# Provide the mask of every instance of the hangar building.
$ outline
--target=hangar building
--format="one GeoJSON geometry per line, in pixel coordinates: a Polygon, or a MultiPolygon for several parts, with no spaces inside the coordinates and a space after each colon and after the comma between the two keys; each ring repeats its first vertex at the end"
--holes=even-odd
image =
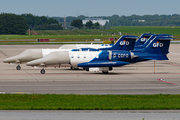
{"type": "Polygon", "coordinates": [[[83,24],[87,24],[85,23],[91,20],[93,23],[99,22],[98,23],[102,26],[104,26],[106,23],[107,21],[109,24],[109,20],[104,20],[101,18],[85,18],[85,20],[82,20],[83,24]]]}

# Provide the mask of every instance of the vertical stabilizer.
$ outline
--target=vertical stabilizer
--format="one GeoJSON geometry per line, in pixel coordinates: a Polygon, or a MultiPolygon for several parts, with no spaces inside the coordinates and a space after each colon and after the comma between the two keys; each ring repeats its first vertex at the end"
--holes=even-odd
{"type": "Polygon", "coordinates": [[[129,51],[134,49],[134,47],[136,39],[138,39],[138,37],[136,36],[125,35],[121,37],[120,37],[118,41],[114,44],[115,45],[110,48],[105,48],[99,50],[122,50],[129,51]]]}
{"type": "Polygon", "coordinates": [[[165,55],[169,53],[168,49],[169,50],[170,41],[174,38],[168,37],[157,37],[159,36],[155,37],[153,40],[152,39],[143,51],[144,53],[159,54],[165,55]]]}
{"type": "Polygon", "coordinates": [[[141,46],[154,34],[149,33],[146,33],[142,34],[136,42],[135,45],[135,47],[141,46]]]}

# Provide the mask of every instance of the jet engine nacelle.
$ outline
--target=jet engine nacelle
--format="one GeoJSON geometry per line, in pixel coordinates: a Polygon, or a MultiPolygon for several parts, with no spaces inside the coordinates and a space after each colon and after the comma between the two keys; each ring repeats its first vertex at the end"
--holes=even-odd
{"type": "Polygon", "coordinates": [[[53,52],[45,57],[44,58],[44,63],[48,65],[57,64],[66,64],[70,63],[69,53],[66,51],[62,51],[60,52],[53,52]]]}
{"type": "Polygon", "coordinates": [[[131,59],[135,58],[134,57],[134,53],[126,51],[111,51],[113,52],[109,51],[109,57],[110,59],[108,60],[117,61],[121,61],[131,59]]]}

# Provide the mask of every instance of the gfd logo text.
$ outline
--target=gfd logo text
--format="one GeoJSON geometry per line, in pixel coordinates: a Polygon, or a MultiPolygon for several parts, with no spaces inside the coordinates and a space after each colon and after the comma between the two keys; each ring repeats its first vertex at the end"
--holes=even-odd
{"type": "Polygon", "coordinates": [[[129,45],[131,43],[128,41],[122,41],[121,40],[120,45],[129,45]]]}
{"type": "Polygon", "coordinates": [[[153,43],[153,47],[163,47],[163,43],[162,43],[156,42],[158,43],[153,43]]]}

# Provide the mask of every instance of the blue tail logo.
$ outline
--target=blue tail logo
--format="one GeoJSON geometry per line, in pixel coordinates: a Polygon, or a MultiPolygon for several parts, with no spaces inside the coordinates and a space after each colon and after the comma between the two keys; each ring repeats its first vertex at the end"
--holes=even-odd
{"type": "Polygon", "coordinates": [[[144,37],[144,38],[139,39],[142,41],[140,42],[146,42],[147,40],[148,39],[144,37]]]}
{"type": "Polygon", "coordinates": [[[156,37],[151,41],[150,42],[146,47],[143,52],[146,53],[158,54],[162,54],[165,55],[169,53],[168,49],[169,50],[170,41],[174,38],[168,37],[156,37]]]}
{"type": "Polygon", "coordinates": [[[148,33],[144,33],[144,35],[143,33],[137,41],[136,40],[135,47],[140,46],[141,46],[154,34],[148,33]]]}
{"type": "Polygon", "coordinates": [[[111,49],[112,50],[122,50],[129,51],[134,49],[136,39],[138,39],[138,37],[136,36],[127,35],[123,35],[123,36],[119,38],[119,39],[111,49]]]}
{"type": "Polygon", "coordinates": [[[160,43],[158,40],[157,43],[153,43],[153,47],[158,47],[162,48],[163,47],[163,43],[160,43]]]}
{"type": "Polygon", "coordinates": [[[124,36],[120,37],[118,41],[110,48],[102,48],[98,50],[120,50],[129,51],[134,49],[136,39],[138,39],[138,37],[137,36],[123,35],[124,36]]]}
{"type": "Polygon", "coordinates": [[[120,42],[120,45],[129,45],[131,43],[128,41],[124,40],[120,42]]]}

